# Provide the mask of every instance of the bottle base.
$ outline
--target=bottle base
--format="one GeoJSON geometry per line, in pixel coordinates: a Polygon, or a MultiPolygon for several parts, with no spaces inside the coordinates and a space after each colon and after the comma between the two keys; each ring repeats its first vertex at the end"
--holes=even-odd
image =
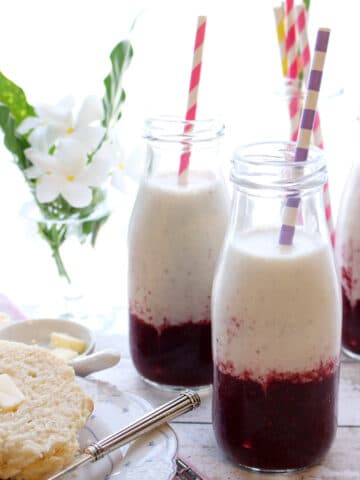
{"type": "Polygon", "coordinates": [[[318,463],[313,464],[306,466],[298,468],[294,468],[274,469],[264,469],[246,465],[236,462],[236,465],[241,468],[245,470],[250,472],[254,472],[262,474],[289,474],[302,472],[318,464],[318,463]]]}
{"type": "Polygon", "coordinates": [[[140,374],[140,378],[146,383],[152,387],[157,389],[160,390],[165,391],[180,392],[186,390],[190,390],[205,393],[211,390],[212,384],[197,386],[183,386],[175,385],[161,384],[154,381],[148,379],[141,375],[140,374]]]}
{"type": "Polygon", "coordinates": [[[356,360],[360,361],[360,354],[352,352],[352,351],[347,349],[347,348],[343,346],[342,348],[342,352],[347,356],[355,360],[356,360]]]}

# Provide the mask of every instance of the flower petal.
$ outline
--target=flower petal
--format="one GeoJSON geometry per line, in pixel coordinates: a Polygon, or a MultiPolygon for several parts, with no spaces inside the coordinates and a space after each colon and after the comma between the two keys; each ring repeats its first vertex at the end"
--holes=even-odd
{"type": "Polygon", "coordinates": [[[18,127],[17,130],[18,133],[22,134],[22,135],[27,133],[31,130],[35,128],[39,125],[40,125],[41,121],[38,117],[26,117],[21,123],[18,127]]]}
{"type": "Polygon", "coordinates": [[[35,166],[33,166],[24,170],[25,176],[29,179],[34,179],[42,176],[44,173],[42,170],[35,166]]]}
{"type": "Polygon", "coordinates": [[[26,156],[33,164],[35,166],[44,173],[53,171],[54,163],[54,158],[46,153],[43,152],[34,148],[29,148],[24,151],[26,156]]]}
{"type": "Polygon", "coordinates": [[[99,127],[86,126],[86,127],[77,128],[71,136],[74,140],[81,142],[87,150],[88,153],[90,153],[96,149],[105,135],[105,128],[99,127]]]}
{"type": "Polygon", "coordinates": [[[109,176],[114,163],[114,159],[115,153],[111,145],[104,144],[98,152],[94,156],[92,161],[83,172],[80,177],[82,182],[86,183],[87,185],[96,187],[100,186],[106,181],[109,176]]]}
{"type": "Polygon", "coordinates": [[[59,169],[59,172],[61,172],[65,175],[71,175],[75,176],[79,174],[85,167],[87,163],[87,151],[86,146],[72,138],[67,138],[61,140],[54,154],[56,158],[59,169]]]}
{"type": "Polygon", "coordinates": [[[93,96],[89,96],[85,98],[85,99],[80,109],[75,122],[75,129],[81,128],[89,125],[95,121],[102,121],[104,114],[102,102],[99,97],[93,96]]]}
{"type": "Polygon", "coordinates": [[[43,104],[36,107],[36,111],[42,123],[47,124],[55,130],[60,133],[65,134],[68,129],[73,127],[73,120],[72,109],[74,103],[72,97],[66,97],[57,104],[55,106],[51,105],[43,104]]]}
{"type": "Polygon", "coordinates": [[[53,175],[45,175],[38,179],[36,186],[36,195],[40,203],[47,203],[52,201],[56,199],[59,194],[59,188],[58,190],[59,181],[57,177],[53,175]]]}
{"type": "Polygon", "coordinates": [[[110,174],[110,164],[106,165],[99,159],[93,161],[81,175],[79,178],[84,183],[90,186],[97,187],[101,186],[107,179],[110,174]]]}
{"type": "Polygon", "coordinates": [[[74,99],[70,96],[68,96],[59,101],[56,105],[40,104],[36,106],[36,111],[39,117],[51,121],[56,121],[60,119],[64,119],[69,117],[69,115],[72,115],[72,110],[74,106],[74,99]]]}
{"type": "Polygon", "coordinates": [[[83,208],[89,205],[92,199],[92,192],[90,188],[83,183],[74,181],[75,182],[64,181],[61,186],[61,194],[69,204],[76,208],[83,208]]]}
{"type": "Polygon", "coordinates": [[[40,125],[35,129],[33,130],[28,139],[32,147],[42,152],[47,153],[49,152],[50,148],[54,145],[56,138],[52,133],[48,126],[44,125],[40,125]]]}

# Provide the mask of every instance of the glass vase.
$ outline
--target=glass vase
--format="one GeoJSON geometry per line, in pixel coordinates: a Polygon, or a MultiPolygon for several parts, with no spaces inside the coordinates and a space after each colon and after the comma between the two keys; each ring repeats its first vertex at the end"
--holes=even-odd
{"type": "Polygon", "coordinates": [[[103,234],[106,229],[106,222],[112,211],[109,203],[106,199],[97,205],[90,215],[82,218],[77,214],[63,220],[45,218],[38,206],[34,201],[24,205],[21,211],[21,216],[25,222],[25,229],[27,237],[27,251],[25,256],[26,276],[29,280],[33,277],[33,282],[27,287],[34,291],[34,316],[52,316],[72,319],[85,323],[93,329],[105,328],[107,324],[102,293],[104,289],[103,280],[108,274],[109,264],[106,260],[108,246],[103,234]],[[56,238],[61,238],[61,244],[57,250],[52,244],[52,234],[56,238]]]}

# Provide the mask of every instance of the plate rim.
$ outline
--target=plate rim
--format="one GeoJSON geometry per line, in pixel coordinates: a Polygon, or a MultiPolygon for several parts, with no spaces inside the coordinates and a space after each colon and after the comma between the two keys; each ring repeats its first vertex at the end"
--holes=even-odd
{"type": "MultiPolygon", "coordinates": [[[[94,378],[76,376],[76,383],[81,385],[81,383],[91,383],[97,385],[101,385],[123,394],[125,394],[129,397],[131,397],[135,400],[145,409],[145,413],[155,407],[146,399],[139,395],[127,390],[121,390],[114,384],[108,381],[94,378]]],[[[166,429],[173,436],[174,446],[174,450],[171,457],[171,462],[173,470],[165,480],[172,480],[176,477],[177,469],[176,460],[178,452],[179,446],[179,441],[178,436],[173,427],[167,422],[156,428],[159,430],[166,429]]],[[[94,406],[96,405],[96,401],[94,400],[94,406]]],[[[85,423],[84,427],[87,425],[85,423]]]]}

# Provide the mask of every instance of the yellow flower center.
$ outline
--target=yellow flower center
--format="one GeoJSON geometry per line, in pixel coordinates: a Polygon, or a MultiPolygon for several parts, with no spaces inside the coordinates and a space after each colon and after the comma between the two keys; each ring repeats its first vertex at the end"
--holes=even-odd
{"type": "Polygon", "coordinates": [[[67,181],[72,182],[76,179],[75,178],[74,175],[68,175],[67,177],[67,181]]]}
{"type": "Polygon", "coordinates": [[[125,167],[124,163],[120,162],[118,163],[118,167],[120,170],[124,170],[125,168],[125,167]]]}
{"type": "Polygon", "coordinates": [[[70,127],[66,130],[66,134],[70,134],[69,135],[75,132],[75,129],[71,127],[70,127]]]}

